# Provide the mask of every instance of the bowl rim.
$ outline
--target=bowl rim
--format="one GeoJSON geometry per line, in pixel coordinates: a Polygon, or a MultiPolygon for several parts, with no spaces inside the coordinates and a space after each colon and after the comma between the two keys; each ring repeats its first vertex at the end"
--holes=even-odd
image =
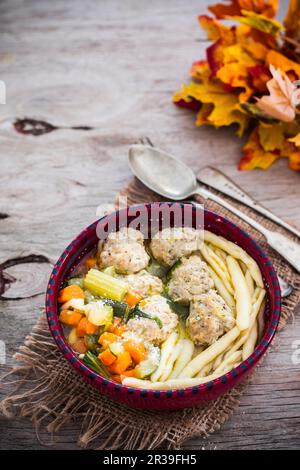
{"type": "MultiPolygon", "coordinates": [[[[90,381],[94,381],[112,390],[124,392],[128,394],[138,394],[143,397],[148,396],[159,398],[163,396],[170,397],[176,395],[180,397],[210,390],[230,381],[239,379],[261,359],[271,343],[278,327],[281,313],[281,293],[277,275],[270,259],[257,242],[247,232],[225,217],[215,212],[197,207],[191,203],[166,201],[162,202],[152,202],[132,205],[113,212],[98,219],[81,231],[65,249],[53,267],[46,290],[46,315],[50,331],[55,342],[62,354],[71,365],[80,372],[90,381]],[[268,272],[271,282],[265,287],[269,298],[272,291],[274,297],[273,308],[269,313],[268,325],[260,341],[251,355],[237,367],[217,378],[204,383],[179,389],[167,389],[157,390],[132,387],[117,383],[109,378],[104,377],[94,371],[84,364],[82,360],[75,354],[67,342],[58,318],[57,309],[57,300],[54,287],[58,289],[61,284],[61,279],[76,265],[73,261],[78,259],[78,253],[83,251],[82,240],[87,239],[88,235],[94,233],[98,223],[102,223],[110,217],[117,215],[119,217],[130,209],[149,208],[155,204],[163,205],[178,204],[182,207],[189,206],[193,210],[202,210],[204,215],[208,215],[217,221],[230,227],[238,233],[242,239],[251,243],[264,265],[264,269],[268,272]]],[[[262,265],[258,262],[260,269],[262,265]]]]}

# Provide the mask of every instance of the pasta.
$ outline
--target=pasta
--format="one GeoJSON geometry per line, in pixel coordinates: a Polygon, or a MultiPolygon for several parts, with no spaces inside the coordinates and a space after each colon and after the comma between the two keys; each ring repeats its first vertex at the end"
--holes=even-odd
{"type": "Polygon", "coordinates": [[[251,307],[252,305],[250,292],[244,275],[238,263],[232,256],[227,256],[227,262],[228,268],[231,275],[232,281],[235,289],[236,311],[237,309],[236,321],[237,325],[240,330],[244,330],[249,327],[251,307]]]}

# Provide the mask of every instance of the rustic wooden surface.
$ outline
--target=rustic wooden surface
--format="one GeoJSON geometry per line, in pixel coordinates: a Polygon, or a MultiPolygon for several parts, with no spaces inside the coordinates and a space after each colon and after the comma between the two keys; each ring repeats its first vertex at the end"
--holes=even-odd
{"type": "MultiPolygon", "coordinates": [[[[282,160],[267,172],[239,173],[236,169],[242,144],[230,130],[195,129],[192,114],[171,105],[171,94],[187,77],[189,67],[192,61],[203,56],[206,44],[198,40],[203,36],[197,25],[196,15],[205,11],[208,0],[174,0],[149,2],[145,0],[33,1],[3,0],[0,5],[0,78],[7,84],[7,105],[0,105],[0,148],[1,164],[0,187],[0,261],[2,270],[1,283],[6,282],[7,289],[0,300],[0,339],[6,343],[6,371],[13,363],[12,356],[37,319],[43,305],[46,281],[53,263],[73,236],[95,219],[98,205],[111,202],[115,194],[130,178],[127,157],[128,146],[146,134],[159,146],[172,152],[196,169],[208,163],[219,167],[275,213],[300,226],[299,198],[300,192],[299,175],[288,170],[286,161],[282,160]],[[74,130],[65,127],[40,136],[22,135],[12,127],[16,118],[40,118],[60,127],[91,126],[93,130],[74,130]]],[[[278,345],[269,356],[242,398],[240,407],[220,431],[206,439],[193,439],[184,446],[191,449],[279,449],[300,447],[300,387],[299,366],[292,364],[292,343],[300,337],[300,321],[298,316],[281,334],[278,345]]],[[[30,423],[20,419],[9,421],[1,419],[0,447],[16,449],[41,448],[30,423]]],[[[75,449],[76,422],[62,432],[54,447],[75,449]]],[[[50,440],[45,433],[43,438],[46,443],[50,440]]],[[[280,2],[283,10],[287,2],[280,2]]]]}

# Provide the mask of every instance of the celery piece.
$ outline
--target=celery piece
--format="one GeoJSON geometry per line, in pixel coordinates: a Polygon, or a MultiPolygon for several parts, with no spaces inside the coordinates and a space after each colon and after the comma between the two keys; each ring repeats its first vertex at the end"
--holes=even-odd
{"type": "Polygon", "coordinates": [[[113,277],[108,274],[94,269],[90,269],[84,279],[84,284],[85,288],[89,290],[92,294],[100,296],[105,298],[109,298],[113,300],[121,301],[125,295],[128,290],[128,284],[121,280],[113,277]]]}

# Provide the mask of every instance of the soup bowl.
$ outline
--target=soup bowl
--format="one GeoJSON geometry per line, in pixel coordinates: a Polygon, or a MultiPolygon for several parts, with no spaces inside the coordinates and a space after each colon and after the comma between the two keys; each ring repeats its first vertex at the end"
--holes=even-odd
{"type": "Polygon", "coordinates": [[[46,295],[46,313],[49,326],[53,338],[64,357],[77,372],[81,375],[82,379],[98,389],[99,393],[107,395],[113,399],[132,407],[147,409],[177,409],[196,406],[210,400],[214,400],[234,387],[245,378],[263,356],[270,344],[276,331],[280,317],[281,309],[281,293],[276,273],[269,258],[251,236],[227,219],[218,214],[204,210],[191,204],[165,202],[163,203],[152,203],[129,207],[106,216],[96,221],[81,232],[70,244],[61,255],[54,267],[50,277],[46,295]],[[210,231],[235,243],[244,249],[257,263],[261,271],[266,291],[266,304],[264,312],[264,331],[253,353],[236,368],[216,379],[200,385],[177,390],[151,390],[128,387],[100,375],[85,365],[68,344],[59,320],[58,292],[62,287],[66,279],[70,277],[82,260],[97,244],[100,238],[122,227],[137,223],[144,234],[149,232],[154,220],[156,224],[156,230],[162,226],[166,211],[176,206],[177,211],[187,216],[180,221],[170,220],[171,226],[189,226],[199,229],[199,219],[200,227],[210,231]],[[153,211],[157,214],[153,218],[153,211]],[[139,218],[142,213],[144,218],[139,218]]]}

